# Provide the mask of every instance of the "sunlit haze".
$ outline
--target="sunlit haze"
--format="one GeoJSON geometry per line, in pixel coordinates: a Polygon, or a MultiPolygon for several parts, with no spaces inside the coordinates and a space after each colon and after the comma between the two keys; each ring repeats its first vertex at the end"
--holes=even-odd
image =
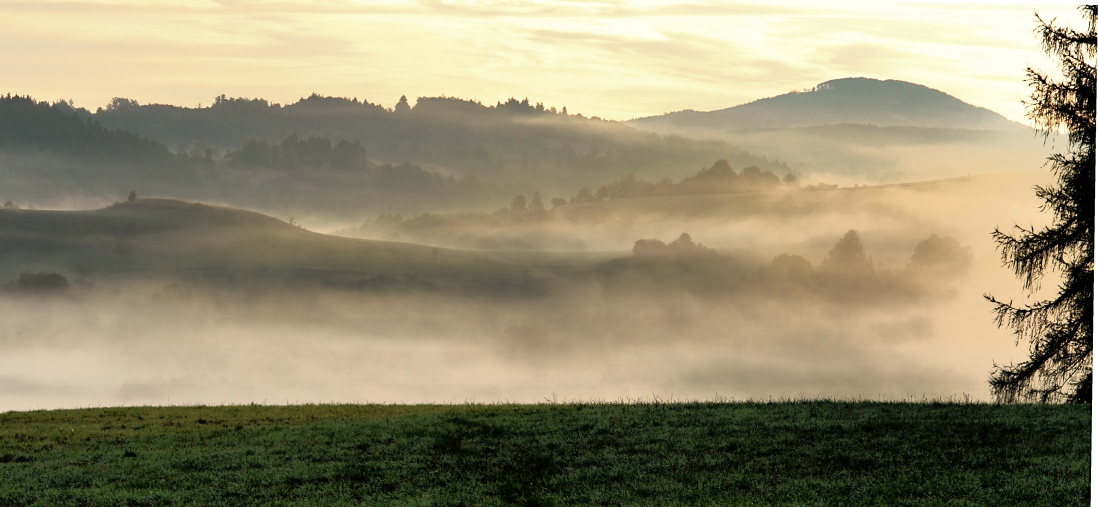
{"type": "Polygon", "coordinates": [[[116,1],[112,0],[34,1],[0,0],[1,81],[6,91],[52,101],[68,99],[93,111],[118,95],[145,103],[162,103],[186,106],[209,105],[215,96],[258,97],[286,104],[311,93],[360,99],[392,108],[399,97],[450,96],[492,103],[516,96],[590,116],[624,120],[684,109],[715,110],[845,77],[858,76],[909,81],[935,88],[1018,121],[1024,120],[1025,66],[1052,69],[1033,39],[1034,12],[1047,19],[1075,20],[1073,7],[1063,5],[845,2],[600,2],[302,1],[116,1]]]}
{"type": "Polygon", "coordinates": [[[0,1],[0,411],[126,404],[505,401],[734,398],[949,399],[991,400],[988,372],[1025,359],[1028,345],[996,321],[987,295],[1028,305],[1056,288],[1055,273],[1036,294],[1027,292],[1004,262],[992,231],[1040,230],[1050,219],[1033,187],[1053,181],[1045,163],[1069,136],[1041,136],[1025,126],[1026,67],[1059,78],[1034,33],[1038,16],[1076,27],[1082,16],[1070,6],[931,3],[721,2],[200,1],[0,1]]]}

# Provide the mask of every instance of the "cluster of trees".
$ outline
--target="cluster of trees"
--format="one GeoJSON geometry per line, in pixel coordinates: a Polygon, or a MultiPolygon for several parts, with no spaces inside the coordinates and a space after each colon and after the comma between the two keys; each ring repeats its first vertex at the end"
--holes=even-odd
{"type": "Polygon", "coordinates": [[[67,102],[59,102],[54,105],[25,96],[7,94],[0,97],[0,148],[11,150],[30,151],[47,151],[97,160],[121,158],[125,160],[175,165],[192,162],[187,155],[175,155],[164,145],[130,132],[107,128],[89,119],[81,119],[67,102]]]}
{"type": "MultiPolygon", "coordinates": [[[[556,197],[548,201],[552,209],[567,204],[586,203],[627,198],[660,196],[717,194],[747,192],[761,192],[775,189],[784,185],[791,186],[796,184],[797,178],[789,172],[782,179],[770,171],[764,171],[756,166],[750,166],[737,173],[727,161],[722,159],[714,163],[711,167],[701,169],[694,175],[686,177],[677,183],[666,177],[656,182],[639,179],[631,172],[622,176],[617,180],[593,190],[589,187],[583,187],[568,199],[556,197]]],[[[502,217],[539,218],[544,218],[546,209],[539,191],[535,193],[528,206],[525,194],[515,196],[509,208],[502,209],[498,212],[502,217]]]]}
{"type": "Polygon", "coordinates": [[[787,296],[792,293],[823,295],[833,300],[845,301],[886,302],[899,298],[918,298],[927,296],[942,288],[934,284],[968,271],[972,261],[971,249],[963,246],[955,238],[932,235],[916,244],[909,263],[900,271],[878,270],[865,251],[858,231],[850,230],[841,237],[818,266],[814,266],[804,257],[785,254],[777,256],[760,269],[755,280],[758,287],[787,296]]]}
{"type": "Polygon", "coordinates": [[[215,97],[212,107],[219,108],[267,108],[272,106],[266,99],[257,98],[252,99],[241,97],[236,98],[228,97],[224,94],[215,97]]]}
{"type": "Polygon", "coordinates": [[[369,160],[363,145],[357,141],[340,140],[335,142],[328,138],[316,136],[303,138],[294,133],[279,143],[268,143],[262,140],[249,140],[238,150],[231,151],[226,155],[231,165],[240,169],[266,168],[306,175],[307,179],[299,180],[292,174],[277,181],[289,188],[304,182],[313,187],[323,184],[327,176],[331,178],[329,190],[336,196],[349,192],[372,196],[377,192],[403,194],[409,201],[415,201],[417,197],[434,197],[440,202],[449,202],[479,191],[490,192],[489,185],[484,184],[474,177],[460,179],[428,170],[414,163],[380,164],[369,160]]]}
{"type": "MultiPolygon", "coordinates": [[[[544,219],[548,217],[548,210],[544,202],[540,192],[534,192],[533,196],[528,202],[525,194],[519,194],[513,198],[509,207],[498,210],[495,215],[505,222],[520,222],[532,220],[536,221],[544,219]]],[[[562,198],[553,198],[551,202],[554,208],[564,203],[562,198]]]]}
{"type": "Polygon", "coordinates": [[[635,242],[632,251],[635,256],[645,258],[692,257],[717,255],[716,251],[694,242],[689,233],[683,233],[669,244],[657,239],[640,239],[635,242]]]}
{"type": "Polygon", "coordinates": [[[519,101],[512,97],[504,102],[496,102],[495,110],[512,114],[523,114],[527,115],[544,114],[559,114],[564,116],[568,116],[567,108],[563,107],[559,113],[555,107],[546,108],[541,102],[531,105],[527,97],[519,101]]]}
{"type": "MultiPolygon", "coordinates": [[[[310,96],[298,100],[298,102],[286,106],[287,109],[318,110],[327,109],[337,111],[350,109],[378,114],[391,111],[380,105],[371,103],[366,101],[359,101],[357,97],[353,98],[323,96],[313,92],[310,96]]],[[[272,104],[270,107],[278,109],[282,107],[278,104],[272,104]]],[[[254,102],[263,99],[250,99],[254,102]]]]}
{"type": "Polygon", "coordinates": [[[940,283],[967,270],[971,264],[972,252],[953,238],[932,235],[916,245],[909,263],[900,270],[878,269],[866,253],[858,231],[850,230],[841,237],[817,266],[799,255],[782,254],[760,267],[749,259],[721,253],[697,243],[686,232],[668,244],[654,238],[635,241],[632,256],[609,261],[600,268],[605,281],[613,287],[635,289],[640,287],[688,290],[692,292],[729,295],[746,293],[758,296],[820,298],[827,301],[841,301],[845,303],[877,304],[928,297],[941,290],[940,283]]]}
{"type": "MultiPolygon", "coordinates": [[[[541,102],[532,104],[527,97],[519,101],[513,97],[494,106],[485,106],[479,101],[466,100],[452,97],[418,97],[414,107],[406,96],[401,96],[392,109],[387,109],[380,105],[362,101],[357,98],[331,97],[314,93],[284,107],[289,108],[327,108],[338,109],[352,107],[367,108],[379,113],[397,113],[446,114],[457,112],[470,112],[479,110],[517,115],[555,114],[569,116],[566,106],[559,111],[554,107],[547,107],[541,102]]],[[[211,108],[263,108],[282,109],[283,105],[258,98],[234,98],[223,94],[214,98],[211,108]]],[[[122,107],[139,106],[138,101],[122,98],[116,98],[107,106],[107,110],[116,110],[122,107]]]]}
{"type": "Polygon", "coordinates": [[[312,136],[303,139],[294,134],[277,144],[272,144],[262,140],[249,140],[238,150],[228,153],[227,158],[236,166],[257,166],[288,170],[302,170],[300,169],[350,171],[366,169],[368,163],[365,149],[359,141],[340,140],[333,144],[331,139],[312,136]]]}
{"type": "MultiPolygon", "coordinates": [[[[132,188],[144,195],[159,195],[198,200],[215,200],[280,214],[359,213],[368,210],[410,211],[416,209],[476,205],[508,194],[475,177],[459,178],[428,170],[414,163],[380,164],[368,160],[365,146],[358,141],[292,134],[275,143],[253,138],[220,158],[209,146],[202,150],[199,143],[175,153],[163,144],[129,132],[107,128],[66,102],[50,104],[26,96],[0,96],[0,177],[5,181],[6,199],[31,202],[54,199],[61,195],[120,196],[132,188]]],[[[215,109],[270,107],[261,99],[233,99],[219,96],[215,109]]],[[[144,109],[135,101],[116,97],[106,109],[122,113],[144,109]]],[[[313,108],[329,107],[328,98],[316,96],[304,100],[313,108]]]]}
{"type": "MultiPolygon", "coordinates": [[[[103,196],[135,188],[143,194],[220,201],[282,214],[304,215],[373,211],[390,212],[482,206],[513,192],[517,185],[532,185],[557,195],[568,192],[572,182],[595,179],[601,174],[629,174],[618,182],[578,192],[572,202],[654,194],[693,192],[717,181],[656,186],[634,176],[661,167],[671,171],[709,153],[731,151],[734,160],[768,163],[720,144],[658,137],[610,122],[588,121],[561,111],[527,100],[510,99],[492,106],[451,98],[421,98],[404,116],[366,101],[312,95],[286,107],[260,99],[216,97],[210,107],[194,109],[144,104],[119,96],[93,114],[65,102],[50,104],[19,96],[0,97],[0,158],[23,152],[15,163],[0,163],[0,173],[23,172],[6,176],[11,197],[29,202],[60,193],[103,196]],[[131,130],[111,129],[100,122],[131,130]],[[546,120],[526,121],[521,118],[536,117],[546,120]],[[47,152],[46,160],[33,154],[47,152]],[[404,162],[380,164],[378,160],[404,162]],[[180,146],[174,153],[167,145],[180,146]]],[[[543,204],[532,198],[524,211],[511,206],[509,219],[537,219],[545,216],[543,211],[568,202],[565,198],[547,199],[543,204]]],[[[752,172],[725,175],[747,181],[752,172]]]]}
{"type": "MultiPolygon", "coordinates": [[[[415,113],[420,115],[457,117],[465,115],[491,115],[502,113],[506,116],[533,116],[545,114],[557,115],[565,117],[569,116],[566,106],[558,112],[557,107],[547,107],[539,102],[532,105],[527,97],[519,101],[513,97],[504,102],[497,102],[495,106],[485,106],[481,102],[450,97],[419,97],[413,107],[409,102],[406,96],[402,96],[397,103],[393,111],[399,113],[415,113]]],[[[575,116],[583,119],[582,115],[575,116]]]]}
{"type": "Polygon", "coordinates": [[[677,183],[666,177],[656,182],[639,179],[632,173],[628,173],[617,180],[601,187],[594,191],[589,187],[582,188],[570,199],[569,203],[579,203],[637,197],[734,193],[772,190],[784,184],[793,186],[797,180],[793,174],[787,173],[782,179],[770,171],[765,171],[756,166],[750,166],[737,173],[727,161],[722,159],[714,163],[711,167],[701,169],[694,175],[686,177],[677,183]]]}
{"type": "Polygon", "coordinates": [[[165,105],[135,105],[134,101],[119,99],[119,107],[102,108],[91,117],[107,126],[136,132],[171,146],[196,146],[226,152],[256,140],[275,146],[295,131],[301,140],[313,137],[360,143],[371,160],[445,168],[447,173],[471,175],[513,190],[534,187],[546,194],[561,195],[574,191],[577,181],[587,185],[629,172],[649,178],[657,174],[687,175],[694,167],[724,158],[737,167],[755,166],[772,171],[784,170],[780,164],[749,153],[722,142],[693,140],[679,137],[662,137],[621,124],[585,117],[526,99],[509,99],[492,105],[450,97],[403,98],[391,109],[359,100],[314,94],[286,106],[262,100],[217,96],[209,107],[189,108],[165,105]]]}
{"type": "Polygon", "coordinates": [[[298,213],[313,213],[323,211],[356,213],[366,209],[384,209],[393,212],[407,212],[415,209],[466,206],[478,203],[483,199],[506,195],[493,184],[472,176],[459,178],[433,171],[412,163],[378,163],[369,159],[364,146],[358,141],[339,140],[334,142],[329,138],[314,136],[303,138],[293,134],[279,143],[252,140],[227,154],[228,166],[223,170],[224,176],[239,181],[262,180],[249,194],[241,189],[236,191],[235,199],[265,206],[292,207],[298,213]],[[258,177],[266,169],[274,169],[273,173],[258,177]]]}
{"type": "MultiPolygon", "coordinates": [[[[527,97],[521,100],[512,97],[493,106],[486,106],[479,101],[468,100],[452,97],[419,97],[413,105],[406,96],[401,96],[392,109],[355,98],[325,96],[313,93],[294,102],[284,106],[261,98],[230,97],[225,94],[215,96],[209,108],[213,110],[251,112],[266,109],[276,110],[311,109],[347,110],[351,109],[368,110],[374,113],[408,113],[413,112],[429,115],[444,115],[459,112],[467,113],[488,112],[504,113],[508,115],[531,115],[548,114],[564,116],[570,116],[565,106],[559,110],[554,106],[545,106],[542,102],[531,103],[527,97]]],[[[115,97],[104,107],[97,108],[96,114],[107,112],[134,111],[142,106],[138,101],[123,97],[115,97]]],[[[580,114],[576,114],[577,118],[585,118],[580,114]]],[[[89,114],[85,109],[82,114],[89,114]]]]}
{"type": "Polygon", "coordinates": [[[769,171],[764,171],[756,166],[745,167],[742,171],[738,173],[732,169],[726,160],[719,160],[713,166],[701,170],[695,175],[685,178],[678,184],[676,190],[682,194],[728,193],[752,191],[763,191],[775,188],[783,183],[791,185],[796,183],[796,177],[792,173],[788,173],[780,179],[777,175],[769,171]]]}
{"type": "MultiPolygon", "coordinates": [[[[551,212],[558,207],[572,203],[598,202],[603,200],[645,196],[702,194],[743,191],[764,191],[785,184],[795,184],[795,179],[790,175],[783,181],[771,172],[749,167],[740,172],[734,171],[726,160],[719,160],[711,166],[676,183],[667,178],[655,186],[630,174],[613,183],[602,186],[596,193],[586,186],[570,199],[555,197],[547,200],[537,191],[529,198],[524,194],[515,195],[509,205],[490,213],[476,212],[426,213],[406,219],[399,214],[382,214],[373,219],[367,219],[358,227],[341,232],[353,236],[435,242],[445,237],[464,246],[476,245],[482,247],[486,236],[495,236],[497,241],[503,241],[493,230],[513,226],[562,219],[560,215],[551,212]]],[[[496,246],[513,248],[531,241],[520,240],[513,244],[492,244],[496,246]]],[[[680,239],[667,246],[674,252],[685,245],[680,239]]],[[[413,171],[403,171],[403,179],[417,173],[413,171]]],[[[699,246],[696,251],[712,251],[699,246]]]]}
{"type": "Polygon", "coordinates": [[[56,198],[61,195],[78,196],[98,196],[115,194],[124,188],[136,188],[148,193],[166,193],[186,198],[201,198],[201,173],[214,165],[210,154],[173,153],[165,145],[130,132],[104,127],[88,117],[84,117],[67,102],[58,102],[53,105],[24,96],[0,95],[0,176],[10,197],[23,201],[56,198]]]}

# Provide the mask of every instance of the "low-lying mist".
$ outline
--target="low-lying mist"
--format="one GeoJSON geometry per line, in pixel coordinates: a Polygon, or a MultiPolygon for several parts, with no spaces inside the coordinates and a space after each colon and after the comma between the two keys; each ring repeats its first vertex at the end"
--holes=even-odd
{"type": "Polygon", "coordinates": [[[709,297],[687,291],[666,292],[607,290],[596,284],[577,284],[550,296],[510,299],[420,293],[384,294],[312,289],[300,293],[264,294],[142,286],[61,296],[7,296],[0,301],[6,322],[2,335],[0,390],[4,410],[96,405],[205,403],[542,401],[546,399],[614,399],[652,396],[684,398],[794,396],[904,397],[914,395],[946,395],[975,388],[961,373],[939,364],[909,360],[902,349],[934,337],[933,304],[910,307],[832,303],[804,296],[788,303],[772,297],[709,297]]]}
{"type": "Polygon", "coordinates": [[[1043,176],[1033,173],[942,184],[878,188],[870,199],[856,188],[824,200],[787,201],[783,212],[720,213],[723,205],[661,209],[626,220],[627,210],[615,209],[612,220],[556,225],[591,248],[615,251],[617,259],[591,261],[588,275],[549,280],[546,291],[495,294],[422,289],[307,285],[262,290],[184,282],[95,279],[58,294],[9,289],[0,293],[0,410],[119,405],[344,402],[525,402],[593,400],[821,397],[882,399],[989,398],[986,381],[993,362],[1005,363],[1025,357],[1008,331],[995,328],[983,294],[1023,297],[1010,272],[1003,268],[989,234],[993,228],[1044,223],[1031,188],[1043,176]]]}

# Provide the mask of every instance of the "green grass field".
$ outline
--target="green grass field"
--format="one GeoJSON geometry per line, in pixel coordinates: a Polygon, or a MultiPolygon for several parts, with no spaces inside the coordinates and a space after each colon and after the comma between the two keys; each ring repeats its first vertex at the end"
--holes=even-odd
{"type": "Polygon", "coordinates": [[[1091,406],[1014,405],[803,401],[775,403],[668,403],[501,405],[344,405],[108,408],[0,413],[0,504],[7,505],[915,505],[1083,506],[1089,503],[1091,406]]]}

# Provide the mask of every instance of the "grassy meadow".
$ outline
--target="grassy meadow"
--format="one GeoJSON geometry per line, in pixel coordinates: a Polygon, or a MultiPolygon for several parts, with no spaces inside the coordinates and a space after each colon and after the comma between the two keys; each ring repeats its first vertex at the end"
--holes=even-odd
{"type": "Polygon", "coordinates": [[[1090,496],[1090,406],[805,401],[787,402],[653,402],[514,405],[340,405],[139,407],[0,413],[0,505],[853,505],[995,505],[1054,506],[1087,505],[1090,496]]]}

